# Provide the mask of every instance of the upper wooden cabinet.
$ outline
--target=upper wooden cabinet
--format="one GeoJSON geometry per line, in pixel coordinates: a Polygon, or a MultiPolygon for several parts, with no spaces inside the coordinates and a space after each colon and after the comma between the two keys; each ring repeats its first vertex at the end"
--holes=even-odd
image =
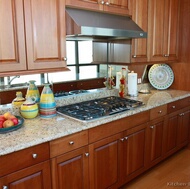
{"type": "MultiPolygon", "coordinates": [[[[131,0],[133,1],[129,4],[131,5],[130,9],[132,12],[132,20],[134,20],[146,33],[148,30],[148,0],[131,0]]],[[[147,62],[148,58],[147,57],[147,40],[146,38],[142,38],[140,39],[132,39],[131,54],[131,62],[147,62]]]]}
{"type": "Polygon", "coordinates": [[[164,61],[177,60],[178,57],[177,52],[178,35],[179,9],[179,0],[167,0],[163,1],[153,0],[149,0],[148,17],[148,49],[150,61],[164,61]]]}
{"type": "Polygon", "coordinates": [[[62,68],[66,67],[65,56],[66,56],[66,52],[65,15],[65,5],[64,1],[60,0],[47,0],[44,4],[44,0],[17,0],[13,1],[9,0],[1,0],[0,7],[0,23],[1,27],[0,38],[0,60],[1,72],[19,71],[30,70],[49,69],[62,68]]]}
{"type": "Polygon", "coordinates": [[[119,0],[121,1],[115,0],[66,0],[66,5],[74,7],[89,9],[93,10],[104,11],[117,14],[129,15],[130,14],[129,7],[129,0],[119,0]]]}

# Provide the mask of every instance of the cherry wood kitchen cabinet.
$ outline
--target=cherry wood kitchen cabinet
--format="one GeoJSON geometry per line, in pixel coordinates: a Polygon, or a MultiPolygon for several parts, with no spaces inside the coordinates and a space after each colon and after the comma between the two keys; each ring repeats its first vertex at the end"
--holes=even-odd
{"type": "Polygon", "coordinates": [[[145,143],[146,123],[149,118],[149,113],[148,111],[141,113],[134,116],[130,116],[126,118],[109,123],[89,130],[89,165],[90,185],[90,189],[98,189],[113,188],[117,188],[126,182],[130,180],[139,174],[142,173],[145,168],[145,159],[144,155],[145,143]]]}
{"type": "Polygon", "coordinates": [[[52,159],[51,163],[52,169],[52,177],[53,189],[89,189],[88,167],[89,156],[88,149],[88,148],[89,147],[84,147],[67,153],[52,159]]]}
{"type": "MultiPolygon", "coordinates": [[[[129,4],[133,7],[130,7],[132,14],[132,20],[134,20],[137,25],[142,28],[145,32],[148,32],[148,0],[131,0],[133,1],[129,4]]],[[[139,39],[132,39],[131,54],[131,62],[147,62],[148,58],[147,55],[147,38],[143,38],[139,39]]]]}
{"type": "Polygon", "coordinates": [[[15,72],[19,75],[19,71],[28,71],[28,73],[33,72],[36,70],[41,70],[42,73],[44,68],[46,71],[49,69],[56,69],[60,68],[65,69],[66,65],[65,57],[66,57],[66,47],[65,21],[65,5],[64,1],[60,0],[47,0],[45,3],[41,0],[23,0],[25,1],[17,0],[14,1],[8,0],[0,2],[0,22],[1,26],[0,43],[1,48],[0,55],[0,63],[2,75],[6,72],[15,72]]]}
{"type": "Polygon", "coordinates": [[[143,124],[139,126],[137,126],[135,127],[126,131],[125,130],[123,137],[120,139],[121,143],[122,141],[120,151],[121,149],[121,159],[120,163],[121,171],[122,183],[125,183],[132,179],[141,173],[145,170],[145,158],[146,136],[147,124],[143,124]]]}
{"type": "Polygon", "coordinates": [[[51,189],[51,178],[49,156],[49,145],[48,143],[44,143],[39,145],[28,148],[25,149],[20,151],[5,155],[0,157],[0,188],[7,189],[16,189],[14,188],[25,189],[27,188],[32,189],[51,189]]]}
{"type": "Polygon", "coordinates": [[[55,189],[76,189],[76,185],[78,189],[89,189],[89,181],[88,172],[89,168],[88,164],[89,160],[89,152],[87,144],[88,144],[88,131],[84,131],[52,141],[50,141],[50,155],[51,159],[52,177],[52,188],[55,189]]]}
{"type": "Polygon", "coordinates": [[[167,156],[172,154],[181,148],[187,145],[189,141],[188,140],[190,129],[190,115],[189,98],[184,98],[186,99],[179,100],[168,104],[168,110],[169,114],[168,114],[166,127],[165,145],[165,155],[167,156]]]}
{"type": "Polygon", "coordinates": [[[111,13],[119,14],[128,15],[130,14],[129,7],[129,0],[123,0],[117,1],[119,0],[66,0],[66,6],[70,6],[80,8],[88,9],[92,10],[103,11],[111,13]]]}
{"type": "Polygon", "coordinates": [[[178,33],[179,26],[178,28],[179,20],[179,1],[181,0],[167,0],[163,1],[153,0],[149,0],[148,17],[148,45],[149,61],[170,61],[177,60],[178,58],[177,48],[178,44],[178,33]]]}
{"type": "Polygon", "coordinates": [[[15,188],[24,189],[51,189],[51,182],[50,169],[50,165],[49,161],[47,161],[42,163],[26,168],[8,175],[4,177],[0,178],[0,188],[5,189],[17,189],[15,188]]]}
{"type": "Polygon", "coordinates": [[[150,121],[148,124],[147,134],[146,143],[147,147],[146,148],[146,166],[149,167],[150,167],[156,164],[162,160],[163,156],[163,145],[164,133],[165,121],[165,117],[167,113],[167,105],[163,105],[158,107],[157,107],[150,110],[150,121]]]}
{"type": "Polygon", "coordinates": [[[122,139],[122,134],[120,133],[115,135],[96,142],[90,145],[89,146],[89,154],[90,152],[89,160],[89,164],[90,184],[90,189],[98,189],[113,188],[117,188],[118,185],[120,180],[119,171],[120,169],[119,164],[121,155],[120,154],[119,147],[120,143],[120,139],[122,139]]]}

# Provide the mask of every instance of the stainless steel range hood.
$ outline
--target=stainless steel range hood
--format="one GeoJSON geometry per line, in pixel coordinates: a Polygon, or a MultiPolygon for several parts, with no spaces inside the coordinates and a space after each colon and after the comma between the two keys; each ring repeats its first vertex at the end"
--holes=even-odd
{"type": "Polygon", "coordinates": [[[70,8],[66,8],[66,24],[67,24],[66,28],[67,28],[66,32],[67,38],[72,38],[74,39],[81,38],[106,39],[122,39],[141,38],[145,38],[147,37],[147,33],[142,30],[130,17],[110,14],[105,13],[101,12],[97,12],[70,8]]]}

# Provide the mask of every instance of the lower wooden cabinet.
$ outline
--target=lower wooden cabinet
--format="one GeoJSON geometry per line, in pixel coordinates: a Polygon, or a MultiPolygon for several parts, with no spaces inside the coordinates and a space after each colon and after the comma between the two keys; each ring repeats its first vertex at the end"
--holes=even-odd
{"type": "Polygon", "coordinates": [[[170,155],[184,146],[188,144],[188,140],[190,128],[190,112],[189,108],[184,108],[184,109],[177,111],[168,115],[166,127],[165,145],[165,153],[166,155],[170,155]]]}
{"type": "Polygon", "coordinates": [[[118,188],[116,187],[119,183],[119,174],[120,150],[119,152],[120,139],[122,138],[122,134],[120,133],[101,140],[89,145],[89,154],[90,152],[89,161],[89,165],[90,185],[90,189],[95,189],[118,188]]]}
{"type": "Polygon", "coordinates": [[[52,188],[55,189],[89,189],[88,167],[89,157],[88,147],[83,147],[78,149],[64,154],[56,157],[51,160],[52,176],[52,188]]]}
{"type": "Polygon", "coordinates": [[[147,135],[146,141],[147,141],[146,156],[146,166],[149,167],[153,166],[154,165],[160,161],[161,161],[163,153],[163,146],[164,128],[164,117],[150,121],[148,126],[147,135]]]}
{"type": "Polygon", "coordinates": [[[0,188],[3,189],[51,189],[51,182],[50,169],[50,165],[49,161],[47,161],[21,170],[5,176],[1,178],[0,179],[0,188]]]}
{"type": "Polygon", "coordinates": [[[144,125],[137,126],[131,129],[122,132],[107,138],[103,139],[92,144],[90,144],[89,149],[90,154],[89,159],[90,167],[89,165],[90,171],[90,189],[100,189],[113,188],[117,188],[123,184],[130,180],[139,174],[142,173],[145,168],[145,159],[144,155],[145,147],[145,140],[147,124],[142,124],[144,125]]]}
{"type": "Polygon", "coordinates": [[[120,166],[121,170],[122,183],[125,183],[138,175],[144,171],[145,167],[145,140],[146,136],[147,124],[144,124],[128,130],[124,132],[124,137],[120,140],[122,141],[121,148],[121,162],[120,166]]]}

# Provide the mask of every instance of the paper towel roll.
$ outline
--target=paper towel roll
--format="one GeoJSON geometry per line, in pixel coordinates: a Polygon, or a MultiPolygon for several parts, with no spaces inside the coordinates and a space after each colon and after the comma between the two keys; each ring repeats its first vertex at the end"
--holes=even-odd
{"type": "Polygon", "coordinates": [[[122,76],[121,73],[122,72],[116,72],[116,88],[119,89],[121,76],[122,76]]]}
{"type": "Polygon", "coordinates": [[[138,96],[137,81],[137,73],[134,73],[132,70],[132,72],[128,74],[128,95],[133,96],[138,96]]]}

